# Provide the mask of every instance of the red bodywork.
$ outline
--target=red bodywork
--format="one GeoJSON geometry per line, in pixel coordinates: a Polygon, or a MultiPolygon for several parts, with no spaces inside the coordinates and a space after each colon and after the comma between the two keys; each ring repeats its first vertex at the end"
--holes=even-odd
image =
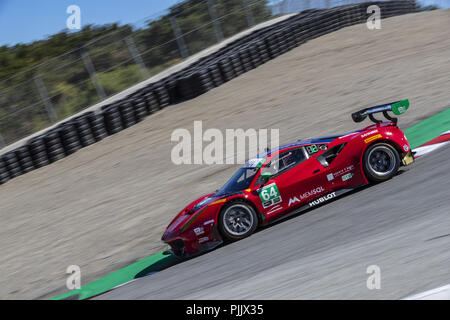
{"type": "Polygon", "coordinates": [[[286,151],[302,148],[307,155],[307,159],[288,170],[270,179],[265,185],[275,183],[282,199],[278,203],[264,206],[259,193],[261,186],[256,184],[261,173],[261,169],[256,173],[248,188],[232,194],[217,196],[213,193],[203,196],[190,204],[178,214],[165,230],[162,240],[171,246],[172,251],[178,255],[189,255],[208,250],[222,243],[222,237],[217,228],[219,214],[223,206],[228,202],[238,199],[246,201],[253,206],[259,217],[259,225],[265,225],[290,214],[294,214],[332,199],[346,192],[369,183],[363,171],[362,161],[365,150],[373,143],[386,142],[392,145],[398,152],[401,159],[411,154],[410,146],[403,132],[392,122],[382,122],[345,135],[300,141],[280,147],[277,151],[272,152],[259,156],[264,159],[261,168],[269,164],[271,159],[286,151]],[[323,158],[327,151],[341,149],[329,164],[323,158]],[[312,154],[308,152],[311,148],[315,150],[322,149],[312,154]]]}

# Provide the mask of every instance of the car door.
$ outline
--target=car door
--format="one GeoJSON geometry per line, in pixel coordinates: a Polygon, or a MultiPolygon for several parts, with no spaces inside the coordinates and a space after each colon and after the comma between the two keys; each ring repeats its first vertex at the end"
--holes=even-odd
{"type": "Polygon", "coordinates": [[[291,174],[300,164],[307,160],[307,156],[305,152],[302,148],[297,147],[292,149],[286,150],[275,156],[260,170],[263,172],[271,172],[271,178],[263,186],[262,183],[261,176],[255,184],[259,194],[260,199],[266,218],[269,219],[275,218],[285,213],[287,208],[287,200],[291,197],[294,192],[295,184],[295,175],[291,174]]]}
{"type": "MultiPolygon", "coordinates": [[[[263,186],[259,188],[260,199],[264,209],[264,214],[268,220],[273,220],[283,215],[325,193],[325,170],[316,159],[310,158],[304,147],[298,147],[280,153],[278,157],[268,162],[262,170],[271,172],[271,179],[263,186]]],[[[257,180],[256,186],[260,184],[257,180]]]]}

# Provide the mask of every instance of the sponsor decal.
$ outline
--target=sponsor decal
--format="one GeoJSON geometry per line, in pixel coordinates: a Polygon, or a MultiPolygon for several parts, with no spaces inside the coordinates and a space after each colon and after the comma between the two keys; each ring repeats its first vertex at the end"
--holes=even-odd
{"type": "Polygon", "coordinates": [[[397,109],[399,113],[404,113],[406,110],[406,108],[401,106],[400,105],[397,109]]]}
{"type": "Polygon", "coordinates": [[[324,189],[321,185],[320,187],[318,187],[299,196],[301,200],[308,198],[312,196],[320,193],[324,191],[324,189]]]}
{"type": "Polygon", "coordinates": [[[210,219],[212,220],[209,220],[203,223],[205,224],[203,225],[214,224],[215,220],[214,219],[210,219]]]}
{"type": "Polygon", "coordinates": [[[377,139],[382,138],[381,134],[377,134],[377,135],[372,136],[364,140],[365,143],[368,143],[377,139]]]}
{"type": "Polygon", "coordinates": [[[374,129],[376,130],[372,130],[366,133],[361,135],[362,138],[369,136],[373,134],[378,133],[378,129],[374,129]]]}
{"type": "Polygon", "coordinates": [[[282,200],[278,189],[276,185],[276,183],[271,183],[270,185],[264,186],[259,194],[263,207],[266,208],[274,205],[281,202],[282,200]]]}
{"type": "Polygon", "coordinates": [[[309,203],[309,206],[312,207],[320,204],[336,197],[336,193],[335,192],[331,192],[333,193],[328,194],[313,201],[309,203]]]}
{"type": "Polygon", "coordinates": [[[409,148],[406,144],[403,146],[403,149],[406,153],[409,149],[409,148]]]}
{"type": "Polygon", "coordinates": [[[291,198],[289,201],[288,206],[289,207],[293,204],[297,202],[301,202],[300,201],[297,197],[293,197],[295,198],[291,198]]]}
{"type": "Polygon", "coordinates": [[[290,198],[288,205],[289,208],[292,204],[293,204],[301,201],[315,195],[322,193],[325,189],[321,186],[310,191],[306,192],[298,197],[296,197],[290,198]]]}
{"type": "MultiPolygon", "coordinates": [[[[349,166],[336,172],[328,174],[327,177],[328,181],[332,181],[335,178],[337,178],[348,173],[354,169],[354,165],[350,165],[352,166],[349,166]]],[[[343,181],[345,181],[344,179],[343,181]]]]}
{"type": "Polygon", "coordinates": [[[209,241],[209,237],[201,237],[203,238],[199,238],[198,241],[200,244],[205,242],[209,241]]]}
{"type": "Polygon", "coordinates": [[[342,181],[346,181],[352,178],[353,176],[353,174],[351,173],[347,173],[349,174],[346,174],[342,176],[342,181]]]}
{"type": "Polygon", "coordinates": [[[271,210],[267,212],[267,215],[271,214],[282,209],[283,207],[281,205],[277,205],[273,207],[270,209],[271,210]]]}
{"type": "Polygon", "coordinates": [[[204,231],[203,227],[196,227],[198,228],[194,228],[194,232],[197,236],[203,234],[204,232],[204,231]]]}

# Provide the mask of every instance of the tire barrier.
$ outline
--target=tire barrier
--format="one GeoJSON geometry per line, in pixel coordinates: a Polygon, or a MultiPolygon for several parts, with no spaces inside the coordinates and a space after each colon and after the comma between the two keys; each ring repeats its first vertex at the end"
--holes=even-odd
{"type": "Polygon", "coordinates": [[[15,151],[11,151],[3,155],[2,157],[4,165],[8,173],[10,179],[12,179],[23,174],[17,157],[15,151]]]}
{"type": "Polygon", "coordinates": [[[141,121],[149,114],[147,110],[146,104],[143,98],[136,98],[131,101],[133,107],[135,119],[136,119],[136,122],[140,122],[141,121]]]}
{"type": "Polygon", "coordinates": [[[132,93],[124,99],[102,107],[100,112],[88,112],[67,121],[44,134],[30,139],[25,145],[7,153],[0,157],[0,185],[20,175],[45,166],[118,132],[141,121],[147,116],[169,105],[192,99],[249,71],[310,40],[348,26],[366,22],[370,15],[366,10],[369,5],[378,5],[381,10],[381,19],[417,11],[416,3],[412,0],[395,0],[389,1],[368,2],[325,9],[316,9],[306,10],[275,24],[259,29],[228,44],[217,51],[196,61],[183,69],[172,74],[132,93]]]}
{"type": "Polygon", "coordinates": [[[7,170],[5,163],[4,165],[4,161],[1,157],[0,159],[0,184],[3,184],[7,182],[10,178],[9,179],[9,174],[7,170]]]}
{"type": "Polygon", "coordinates": [[[150,90],[148,91],[146,91],[143,97],[144,101],[145,101],[148,114],[151,114],[159,110],[160,108],[155,92],[154,92],[150,90]]]}
{"type": "Polygon", "coordinates": [[[60,135],[60,139],[66,156],[67,156],[74,153],[83,147],[78,135],[76,127],[72,122],[67,122],[57,127],[58,131],[60,135]]]}
{"type": "Polygon", "coordinates": [[[109,135],[111,135],[123,130],[123,126],[121,118],[121,115],[117,104],[113,104],[106,106],[102,107],[102,112],[104,117],[105,127],[108,134],[109,135]]]}
{"type": "Polygon", "coordinates": [[[63,144],[60,137],[60,130],[58,129],[53,129],[45,134],[44,137],[45,144],[48,158],[51,164],[52,163],[65,157],[66,156],[63,144]]]}
{"type": "Polygon", "coordinates": [[[27,173],[35,169],[31,155],[30,150],[29,152],[28,146],[24,146],[17,148],[15,151],[21,170],[23,174],[27,173]]]}
{"type": "Polygon", "coordinates": [[[219,67],[215,62],[215,64],[211,64],[207,69],[210,75],[212,83],[214,87],[217,87],[223,84],[224,82],[221,75],[219,67]]]}
{"type": "Polygon", "coordinates": [[[37,169],[47,165],[50,163],[47,154],[47,152],[44,139],[41,135],[37,137],[33,138],[29,141],[27,145],[33,162],[34,167],[37,169]]]}
{"type": "Polygon", "coordinates": [[[96,142],[88,117],[85,115],[83,115],[73,119],[71,122],[74,126],[80,142],[82,147],[85,147],[92,144],[96,142]]]}
{"type": "Polygon", "coordinates": [[[118,103],[118,108],[122,122],[123,127],[124,129],[130,127],[135,124],[136,124],[136,120],[134,110],[131,101],[127,100],[123,102],[119,104],[118,103]]]}

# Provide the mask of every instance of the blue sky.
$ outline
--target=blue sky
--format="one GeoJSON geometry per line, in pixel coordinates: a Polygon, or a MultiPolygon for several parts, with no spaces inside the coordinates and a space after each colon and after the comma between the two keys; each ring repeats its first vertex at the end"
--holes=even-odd
{"type": "MultiPolygon", "coordinates": [[[[160,12],[165,9],[180,1],[181,0],[0,0],[0,45],[13,45],[17,43],[27,43],[37,40],[41,40],[66,28],[66,21],[69,16],[66,12],[67,7],[74,4],[79,6],[81,10],[81,20],[82,26],[88,24],[104,24],[116,22],[133,24],[145,18],[160,12]]],[[[436,3],[448,8],[450,5],[450,0],[418,0],[424,4],[429,4],[436,3]]]]}
{"type": "Polygon", "coordinates": [[[117,22],[124,24],[140,21],[144,18],[158,13],[181,0],[130,0],[126,1],[122,0],[0,0],[0,45],[13,45],[17,43],[26,43],[47,38],[48,36],[63,30],[66,28],[66,21],[69,16],[66,12],[68,5],[78,5],[81,10],[81,20],[82,26],[88,24],[103,24],[117,22]]]}

